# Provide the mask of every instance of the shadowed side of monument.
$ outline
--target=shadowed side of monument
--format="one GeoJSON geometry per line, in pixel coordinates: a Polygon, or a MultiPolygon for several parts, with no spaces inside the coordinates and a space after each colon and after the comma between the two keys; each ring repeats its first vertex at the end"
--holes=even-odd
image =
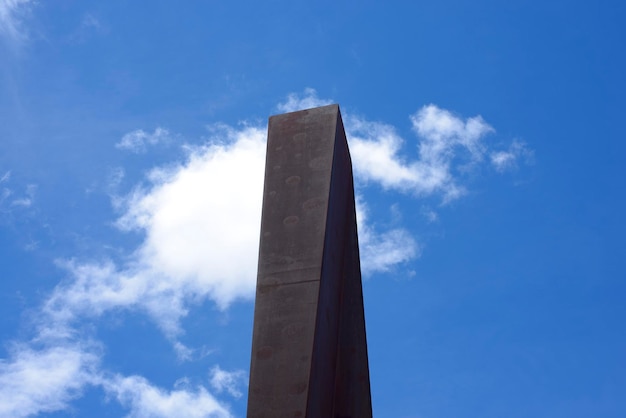
{"type": "Polygon", "coordinates": [[[351,161],[338,104],[270,117],[269,124],[263,204],[247,417],[252,418],[295,417],[322,417],[351,418],[371,417],[371,401],[354,195],[351,161]]]}

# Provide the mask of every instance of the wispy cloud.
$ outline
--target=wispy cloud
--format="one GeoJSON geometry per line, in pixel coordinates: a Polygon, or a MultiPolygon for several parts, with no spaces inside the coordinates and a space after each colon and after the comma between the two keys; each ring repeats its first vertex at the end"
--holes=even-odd
{"type": "MultiPolygon", "coordinates": [[[[529,152],[520,142],[513,142],[509,150],[497,152],[490,149],[485,142],[485,137],[496,131],[480,116],[464,118],[430,103],[420,109],[410,117],[413,130],[417,137],[417,158],[409,158],[403,149],[406,141],[398,134],[396,128],[388,124],[368,120],[349,113],[344,113],[343,117],[351,152],[356,180],[368,183],[376,183],[388,190],[395,190],[420,196],[440,196],[445,203],[463,196],[466,190],[462,182],[462,172],[473,165],[485,162],[485,156],[489,156],[491,162],[500,172],[510,167],[522,156],[529,152]]],[[[332,101],[319,99],[315,90],[308,88],[301,94],[291,93],[286,100],[277,107],[282,111],[293,111],[328,104],[332,101]]]]}
{"type": "Polygon", "coordinates": [[[282,112],[290,112],[322,106],[327,105],[332,103],[332,100],[322,99],[319,98],[315,89],[310,88],[306,88],[302,94],[298,93],[290,93],[285,101],[278,104],[277,109],[282,112]]]}
{"type": "Polygon", "coordinates": [[[355,172],[358,178],[379,183],[385,188],[414,193],[419,196],[440,194],[445,202],[463,196],[464,190],[455,173],[455,167],[460,164],[457,159],[469,163],[481,161],[486,149],[481,139],[494,129],[479,116],[464,120],[448,111],[431,104],[423,107],[411,117],[413,128],[418,136],[418,159],[412,160],[400,156],[404,141],[392,126],[377,122],[368,122],[356,117],[347,117],[346,125],[349,132],[351,151],[354,158],[355,172]]]}
{"type": "MultiPolygon", "coordinates": [[[[101,367],[102,350],[99,344],[91,341],[76,328],[69,327],[62,321],[43,312],[39,320],[39,328],[35,337],[29,342],[12,344],[8,358],[0,360],[0,418],[19,418],[70,409],[71,401],[80,397],[87,387],[100,388],[130,410],[128,417],[166,417],[177,416],[209,418],[213,417],[228,418],[232,416],[226,405],[220,402],[202,384],[195,387],[177,384],[171,391],[150,384],[145,378],[136,375],[130,376],[109,373],[101,367]]],[[[224,388],[236,391],[236,383],[233,379],[232,385],[224,388]]]]}
{"type": "Polygon", "coordinates": [[[379,233],[376,229],[375,225],[370,225],[369,220],[368,208],[362,196],[357,195],[356,202],[357,219],[359,236],[359,247],[361,263],[361,269],[364,275],[367,276],[375,272],[382,272],[389,271],[392,267],[410,260],[418,256],[420,252],[420,248],[418,244],[408,231],[402,228],[398,228],[392,229],[379,233]]]}
{"type": "Polygon", "coordinates": [[[20,41],[24,39],[26,35],[23,25],[23,21],[24,15],[29,11],[29,6],[32,4],[32,0],[0,0],[0,34],[12,42],[20,41]]]}
{"type": "Polygon", "coordinates": [[[29,207],[33,204],[37,187],[36,185],[31,184],[27,186],[24,195],[11,201],[11,206],[25,207],[29,207]]]}
{"type": "Polygon", "coordinates": [[[424,206],[420,209],[422,214],[426,219],[429,223],[437,222],[439,218],[439,215],[431,208],[427,206],[424,206]]]}
{"type": "Polygon", "coordinates": [[[6,184],[0,191],[0,212],[10,213],[18,209],[25,209],[31,207],[34,203],[37,190],[37,185],[31,184],[26,185],[25,190],[21,193],[17,192],[7,185],[10,183],[11,175],[11,171],[7,171],[0,179],[0,184],[6,184]]]}
{"type": "Polygon", "coordinates": [[[128,418],[163,418],[178,417],[201,418],[228,418],[233,417],[228,409],[222,404],[201,385],[195,388],[177,389],[168,391],[153,385],[142,376],[116,376],[102,382],[104,389],[130,410],[128,418]]]}
{"type": "Polygon", "coordinates": [[[433,162],[441,160],[450,160],[454,155],[456,147],[460,147],[469,152],[474,160],[481,160],[485,150],[481,140],[485,135],[495,131],[481,116],[475,116],[464,120],[448,111],[433,104],[429,104],[423,107],[411,117],[414,129],[422,139],[419,144],[419,150],[421,159],[428,162],[433,162]]]}
{"type": "Polygon", "coordinates": [[[85,385],[93,381],[94,373],[98,365],[99,358],[84,347],[68,344],[62,344],[40,349],[35,349],[25,343],[12,346],[10,359],[0,360],[0,417],[20,418],[44,412],[51,412],[65,409],[70,401],[80,396],[85,385]]]}
{"type": "Polygon", "coordinates": [[[141,129],[135,130],[124,135],[119,142],[114,145],[118,148],[135,153],[143,153],[147,151],[148,146],[154,146],[155,145],[169,142],[171,138],[168,130],[160,127],[157,127],[152,134],[141,129]]]}
{"type": "Polygon", "coordinates": [[[82,17],[80,23],[76,29],[70,37],[70,41],[77,42],[85,42],[91,36],[95,34],[102,34],[107,32],[107,29],[102,23],[98,17],[91,13],[85,13],[82,17]]]}
{"type": "Polygon", "coordinates": [[[497,171],[502,172],[517,168],[520,160],[528,161],[532,160],[533,154],[532,150],[528,149],[525,143],[515,140],[509,147],[507,150],[501,151],[494,151],[490,153],[490,159],[492,164],[497,171]]]}
{"type": "Polygon", "coordinates": [[[223,370],[218,366],[214,366],[210,372],[210,383],[213,389],[218,393],[227,392],[232,396],[239,399],[242,395],[240,388],[246,386],[247,380],[246,372],[242,370],[230,371],[223,370]]]}
{"type": "Polygon", "coordinates": [[[99,20],[94,15],[90,13],[87,13],[83,15],[80,26],[84,28],[93,28],[97,29],[101,28],[101,24],[99,20]]]}

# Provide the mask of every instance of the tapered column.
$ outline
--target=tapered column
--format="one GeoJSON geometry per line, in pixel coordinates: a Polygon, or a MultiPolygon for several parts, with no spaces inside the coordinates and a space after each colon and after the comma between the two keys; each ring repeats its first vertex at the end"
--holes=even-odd
{"type": "Polygon", "coordinates": [[[247,417],[253,418],[308,417],[371,418],[371,401],[354,195],[351,162],[339,107],[331,105],[271,117],[269,123],[259,258],[247,417]]]}

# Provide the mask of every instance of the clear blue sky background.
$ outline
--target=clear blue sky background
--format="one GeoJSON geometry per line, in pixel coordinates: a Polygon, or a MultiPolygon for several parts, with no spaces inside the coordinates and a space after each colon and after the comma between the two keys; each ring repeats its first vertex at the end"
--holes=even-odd
{"type": "Polygon", "coordinates": [[[626,3],[619,1],[544,1],[442,0],[435,2],[316,1],[155,1],[0,0],[0,417],[245,417],[266,119],[271,114],[331,102],[341,104],[355,165],[364,271],[364,289],[374,416],[407,418],[626,417],[626,268],[625,221],[626,3]]]}

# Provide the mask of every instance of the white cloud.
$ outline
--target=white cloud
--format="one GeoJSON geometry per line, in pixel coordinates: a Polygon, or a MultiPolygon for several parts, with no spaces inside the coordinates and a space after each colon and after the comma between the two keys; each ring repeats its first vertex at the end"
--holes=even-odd
{"type": "Polygon", "coordinates": [[[356,177],[361,180],[379,182],[384,188],[408,189],[419,181],[415,170],[398,156],[399,151],[403,141],[397,134],[392,126],[377,122],[371,122],[347,115],[345,118],[348,138],[356,177]]]}
{"type": "Polygon", "coordinates": [[[60,262],[58,264],[72,274],[69,284],[63,283],[58,285],[44,305],[43,310],[56,324],[70,324],[79,316],[86,314],[93,316],[98,316],[108,309],[126,305],[136,304],[138,292],[146,285],[130,276],[125,277],[117,271],[116,267],[112,262],[92,263],[78,263],[74,261],[60,262]]]}
{"type": "Polygon", "coordinates": [[[11,171],[9,170],[1,177],[0,178],[0,183],[2,183],[6,182],[10,179],[11,173],[11,171]]]}
{"type": "Polygon", "coordinates": [[[403,229],[393,229],[377,235],[360,234],[366,238],[362,240],[363,244],[361,248],[361,265],[364,276],[375,272],[381,272],[388,271],[393,266],[400,263],[406,262],[416,257],[419,253],[419,247],[409,232],[403,229]]]}
{"type": "Polygon", "coordinates": [[[98,363],[98,357],[81,347],[75,346],[55,346],[38,350],[26,345],[18,345],[13,347],[11,360],[0,360],[0,417],[9,418],[25,417],[42,412],[51,412],[65,409],[71,400],[80,396],[82,388],[93,381],[94,373],[98,363]]]}
{"type": "Polygon", "coordinates": [[[431,104],[423,107],[411,117],[413,127],[422,139],[419,145],[419,150],[421,159],[428,162],[434,162],[442,160],[450,160],[454,155],[456,147],[460,147],[470,152],[471,156],[476,160],[482,159],[485,148],[481,141],[485,135],[495,130],[479,116],[469,118],[464,121],[450,112],[431,104]]]}
{"type": "Polygon", "coordinates": [[[239,399],[242,395],[242,393],[239,386],[245,386],[247,382],[246,372],[242,370],[238,370],[230,372],[223,370],[218,366],[214,366],[210,372],[210,381],[211,385],[216,392],[219,393],[226,391],[232,396],[239,399]]]}
{"type": "MultiPolygon", "coordinates": [[[[39,318],[40,326],[36,337],[28,343],[12,344],[10,359],[0,359],[0,418],[19,418],[69,409],[71,401],[80,397],[87,386],[102,388],[108,395],[112,396],[123,406],[129,409],[128,417],[142,418],[173,417],[194,417],[221,418],[232,417],[226,405],[221,403],[202,386],[190,389],[187,378],[179,379],[175,385],[175,390],[169,391],[156,387],[140,376],[124,376],[107,372],[101,368],[102,351],[99,344],[91,342],[76,328],[70,327],[57,317],[51,316],[44,310],[39,318]]],[[[222,388],[237,396],[238,373],[227,374],[221,377],[222,388]]]]}
{"type": "Polygon", "coordinates": [[[134,153],[141,153],[146,152],[148,144],[152,146],[161,143],[167,143],[170,139],[170,134],[168,130],[160,127],[157,127],[152,134],[140,129],[125,134],[119,142],[115,144],[116,148],[127,150],[134,153]]]}
{"type": "Polygon", "coordinates": [[[146,239],[136,255],[144,266],[160,271],[192,293],[201,295],[208,294],[223,308],[237,298],[250,298],[254,293],[256,268],[256,256],[262,197],[266,130],[254,127],[247,127],[238,131],[228,128],[223,130],[221,137],[227,144],[212,143],[204,147],[193,149],[188,161],[182,166],[151,172],[153,186],[148,190],[136,190],[129,198],[126,212],[117,223],[124,229],[138,229],[146,232],[146,239]]]}
{"type": "MultiPolygon", "coordinates": [[[[71,274],[71,279],[57,287],[45,305],[46,312],[58,322],[70,323],[76,318],[84,315],[97,316],[108,310],[126,308],[143,310],[152,316],[169,338],[174,340],[180,332],[179,319],[187,314],[188,306],[210,298],[223,310],[237,298],[250,299],[254,296],[262,196],[266,131],[259,128],[248,127],[238,130],[222,128],[219,142],[213,141],[208,146],[192,148],[188,159],[184,164],[152,171],[149,176],[151,183],[148,187],[135,189],[121,204],[124,211],[117,224],[124,230],[136,230],[146,235],[143,244],[134,252],[127,265],[119,266],[110,261],[98,262],[86,262],[68,261],[60,264],[71,274]]],[[[183,359],[189,354],[184,350],[177,350],[183,359]]]]}
{"type": "Polygon", "coordinates": [[[388,271],[395,265],[406,262],[418,256],[420,251],[419,246],[409,232],[401,228],[393,229],[380,233],[376,231],[374,227],[367,222],[368,216],[368,210],[366,204],[361,196],[357,196],[356,200],[357,222],[359,237],[359,248],[362,274],[366,276],[376,272],[383,272],[388,271]]]}
{"type": "Polygon", "coordinates": [[[318,98],[316,90],[311,88],[306,88],[302,94],[290,93],[287,97],[286,101],[278,105],[277,109],[282,112],[290,112],[312,108],[327,105],[332,103],[332,101],[318,98]]]}
{"type": "Polygon", "coordinates": [[[506,151],[495,151],[490,153],[490,159],[493,166],[498,172],[502,172],[516,168],[520,159],[523,158],[527,160],[531,159],[533,154],[523,142],[515,140],[506,151]]]}
{"type": "Polygon", "coordinates": [[[194,358],[193,357],[194,350],[186,346],[180,342],[176,340],[173,347],[179,360],[182,361],[190,361],[194,358]]]}
{"type": "Polygon", "coordinates": [[[28,6],[33,2],[30,0],[0,0],[0,33],[4,35],[12,41],[18,41],[24,38],[25,34],[22,27],[22,19],[24,15],[28,10],[28,6]]]}
{"type": "MultiPolygon", "coordinates": [[[[26,343],[16,343],[11,346],[11,356],[7,359],[0,359],[0,418],[18,418],[68,409],[72,400],[80,397],[86,386],[99,387],[112,396],[123,406],[129,409],[128,417],[144,418],[177,416],[182,417],[231,417],[227,407],[216,399],[202,385],[195,388],[184,387],[186,379],[180,379],[172,392],[154,386],[141,376],[126,377],[116,374],[112,375],[101,368],[102,351],[99,344],[92,342],[76,327],[72,327],[63,311],[51,309],[48,303],[37,318],[38,327],[35,338],[26,343]]],[[[235,379],[230,387],[225,379],[225,388],[229,391],[236,390],[235,379]]],[[[81,324],[90,323],[91,317],[81,317],[81,324]]]]}
{"type": "Polygon", "coordinates": [[[144,378],[139,376],[133,376],[127,377],[117,376],[110,379],[104,380],[102,384],[105,390],[112,395],[123,405],[130,409],[129,418],[169,418],[173,417],[190,418],[228,418],[232,416],[228,409],[215,399],[204,387],[200,386],[194,390],[178,389],[167,391],[152,385],[144,378]]]}
{"type": "Polygon", "coordinates": [[[463,157],[471,163],[482,161],[486,147],[482,143],[482,137],[494,130],[479,116],[463,120],[449,112],[434,105],[429,105],[423,107],[411,117],[413,127],[419,138],[418,146],[419,158],[413,161],[401,157],[400,153],[403,142],[393,127],[379,122],[368,122],[356,117],[345,117],[357,179],[379,182],[385,188],[414,193],[421,196],[440,194],[446,202],[459,197],[465,192],[455,175],[455,168],[463,157]]]}

